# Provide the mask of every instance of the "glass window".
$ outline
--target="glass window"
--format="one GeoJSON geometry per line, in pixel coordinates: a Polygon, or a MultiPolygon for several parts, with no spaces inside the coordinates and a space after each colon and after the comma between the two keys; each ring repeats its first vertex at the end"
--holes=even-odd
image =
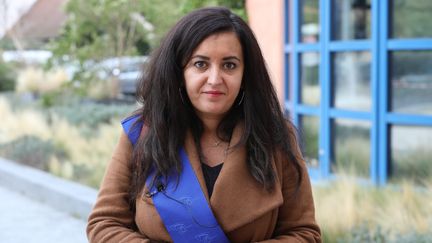
{"type": "Polygon", "coordinates": [[[319,72],[319,68],[320,58],[319,53],[313,52],[309,52],[311,53],[306,53],[300,54],[299,60],[300,64],[300,90],[301,88],[300,97],[300,102],[304,104],[311,105],[320,105],[320,91],[319,72]]]}
{"type": "Polygon", "coordinates": [[[420,184],[430,181],[432,174],[432,152],[431,148],[432,140],[432,127],[401,126],[391,126],[391,147],[390,149],[391,153],[390,176],[390,182],[400,182],[407,179],[420,184]]]}
{"type": "Polygon", "coordinates": [[[300,0],[301,16],[300,23],[301,29],[300,28],[301,39],[300,37],[301,42],[310,43],[314,43],[319,41],[320,24],[319,19],[319,0],[300,0]]]}
{"type": "Polygon", "coordinates": [[[315,116],[301,116],[300,119],[301,142],[303,154],[305,158],[306,162],[309,167],[318,168],[319,166],[319,118],[315,116]]]}
{"type": "Polygon", "coordinates": [[[370,76],[371,54],[368,52],[342,52],[332,54],[333,69],[332,73],[333,77],[333,97],[333,104],[336,108],[360,110],[363,111],[369,111],[371,108],[371,99],[370,76]]]}
{"type": "Polygon", "coordinates": [[[394,111],[403,113],[424,114],[432,115],[432,51],[401,51],[391,53],[390,58],[391,99],[391,110],[394,111]]]}
{"type": "Polygon", "coordinates": [[[432,21],[432,1],[428,0],[393,0],[389,1],[391,18],[390,22],[390,30],[389,30],[391,38],[428,38],[432,37],[432,29],[430,25],[432,21]]]}
{"type": "Polygon", "coordinates": [[[287,53],[285,53],[285,88],[285,101],[287,101],[291,100],[291,90],[292,84],[291,80],[292,80],[291,68],[291,64],[290,55],[287,53]]]}
{"type": "Polygon", "coordinates": [[[333,0],[331,9],[332,13],[332,23],[331,27],[332,29],[332,39],[337,40],[370,39],[371,11],[371,5],[370,0],[333,0]]]}
{"type": "Polygon", "coordinates": [[[331,170],[335,173],[338,173],[354,175],[362,177],[369,177],[370,171],[370,123],[365,121],[359,121],[347,119],[335,119],[333,122],[333,137],[334,135],[333,143],[332,166],[331,170]]]}
{"type": "Polygon", "coordinates": [[[291,16],[292,15],[288,14],[290,9],[291,9],[291,1],[287,1],[286,3],[287,5],[284,10],[284,42],[285,44],[289,44],[291,41],[292,36],[291,35],[292,25],[291,20],[291,16]]]}

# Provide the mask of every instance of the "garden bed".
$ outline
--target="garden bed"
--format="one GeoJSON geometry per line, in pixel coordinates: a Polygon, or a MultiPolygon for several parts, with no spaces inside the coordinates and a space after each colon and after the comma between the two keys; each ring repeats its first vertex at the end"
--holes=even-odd
{"type": "Polygon", "coordinates": [[[120,121],[137,108],[135,103],[124,103],[81,101],[72,101],[48,107],[44,107],[38,99],[23,99],[13,94],[1,94],[0,99],[0,113],[2,117],[2,125],[0,129],[0,156],[27,165],[47,171],[53,174],[97,188],[121,131],[120,121]]]}

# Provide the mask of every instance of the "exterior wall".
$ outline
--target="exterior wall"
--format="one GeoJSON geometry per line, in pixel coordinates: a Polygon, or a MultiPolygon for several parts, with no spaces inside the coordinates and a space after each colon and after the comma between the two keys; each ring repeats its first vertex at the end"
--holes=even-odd
{"type": "Polygon", "coordinates": [[[16,35],[21,38],[32,39],[45,39],[57,36],[60,29],[66,20],[67,17],[63,10],[65,5],[68,0],[37,0],[28,11],[28,12],[21,17],[8,32],[16,35]]]}
{"type": "Polygon", "coordinates": [[[290,78],[284,81],[290,86],[290,96],[285,103],[290,116],[301,132],[303,154],[313,180],[335,179],[349,175],[359,179],[363,182],[379,185],[390,183],[402,184],[407,181],[422,185],[432,177],[431,159],[432,155],[432,68],[432,32],[430,27],[432,2],[420,0],[404,1],[403,5],[381,0],[357,1],[317,1],[283,0],[290,7],[285,9],[285,27],[289,35],[289,42],[285,39],[285,62],[290,64],[290,78]]]}
{"type": "Polygon", "coordinates": [[[246,0],[246,8],[248,15],[249,24],[253,30],[259,43],[265,59],[267,63],[269,71],[281,104],[284,104],[284,79],[283,60],[284,30],[283,25],[284,23],[283,0],[246,0]]]}

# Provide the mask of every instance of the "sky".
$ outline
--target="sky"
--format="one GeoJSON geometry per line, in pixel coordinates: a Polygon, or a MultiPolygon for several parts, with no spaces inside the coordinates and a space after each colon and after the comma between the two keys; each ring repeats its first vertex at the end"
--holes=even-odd
{"type": "Polygon", "coordinates": [[[0,0],[0,38],[3,37],[5,31],[13,25],[20,15],[24,14],[36,1],[37,0],[0,0]]]}

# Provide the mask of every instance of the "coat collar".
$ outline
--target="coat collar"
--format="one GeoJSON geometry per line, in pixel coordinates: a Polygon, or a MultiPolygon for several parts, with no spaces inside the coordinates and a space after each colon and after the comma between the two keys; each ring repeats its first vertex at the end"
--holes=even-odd
{"type": "MultiPolygon", "coordinates": [[[[188,133],[185,143],[185,149],[203,192],[221,226],[225,232],[230,232],[253,221],[279,206],[283,204],[283,199],[279,181],[276,182],[275,190],[271,193],[267,192],[252,176],[249,172],[246,161],[246,149],[244,145],[230,150],[214,186],[212,197],[209,199],[208,194],[197,151],[194,142],[190,133],[188,133]]],[[[230,143],[232,146],[239,142],[244,129],[242,124],[235,127],[230,143]]]]}

